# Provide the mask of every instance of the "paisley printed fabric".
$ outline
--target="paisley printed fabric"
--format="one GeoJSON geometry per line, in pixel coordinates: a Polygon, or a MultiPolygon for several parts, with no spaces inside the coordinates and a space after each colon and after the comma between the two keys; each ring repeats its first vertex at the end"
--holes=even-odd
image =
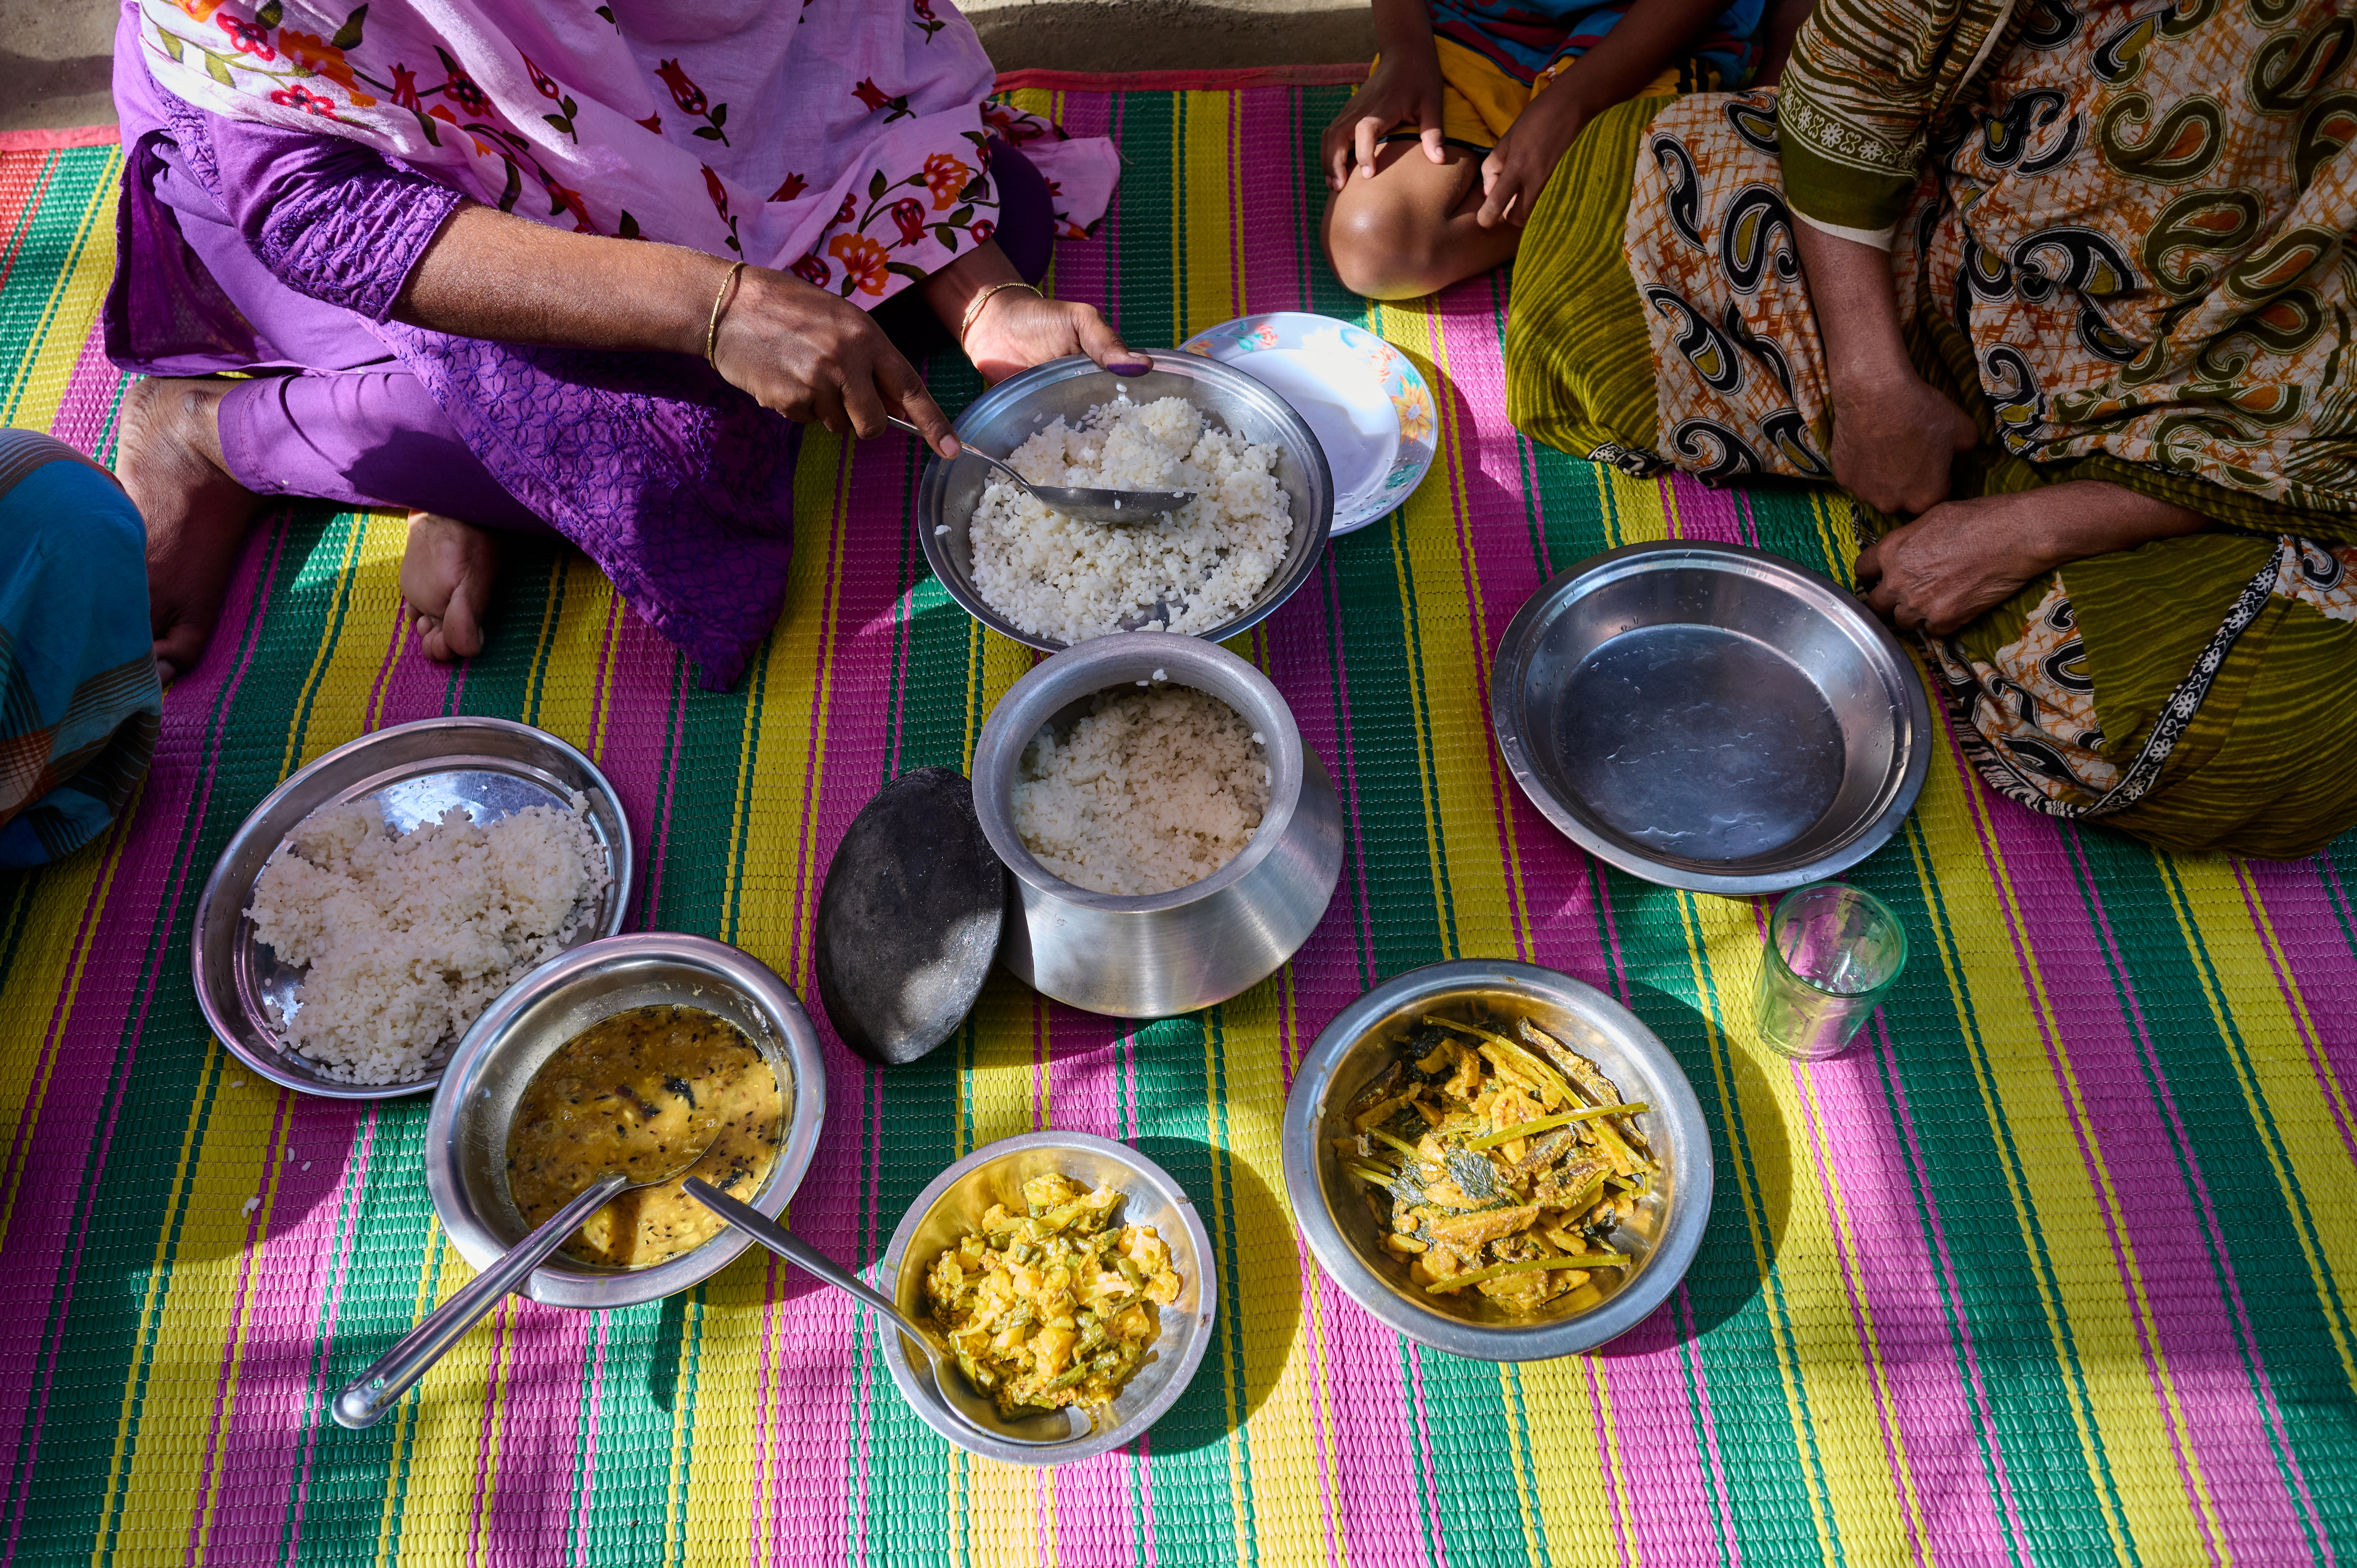
{"type": "MultiPolygon", "coordinates": [[[[1671,464],[1712,478],[1827,478],[1831,424],[1822,345],[1792,236],[1798,221],[1889,241],[1910,355],[1919,373],[1975,416],[1982,445],[1956,463],[1954,494],[1994,496],[2072,478],[2112,482],[2201,512],[2225,528],[2072,563],[1926,650],[1959,721],[1958,736],[1991,787],[2041,812],[2104,822],[2175,850],[2304,855],[2357,821],[2357,706],[2346,699],[2357,641],[2357,413],[2349,355],[2357,280],[2342,250],[2357,212],[2357,23],[2327,5],[2287,0],[1914,7],[1890,0],[1821,0],[1782,91],[1686,97],[1592,124],[1532,216],[1518,263],[1507,348],[1508,412],[1532,435],[1635,473],[1671,464]],[[1858,77],[1839,93],[1849,132],[1824,134],[1829,59],[1858,77]],[[1891,195],[1907,148],[1922,161],[1891,195]],[[1803,148],[1792,111],[1818,117],[1803,148]]],[[[1896,521],[1858,508],[1860,537],[1896,521]]]]}
{"type": "MultiPolygon", "coordinates": [[[[2321,3],[2078,5],[2043,0],[2022,19],[1980,102],[1936,129],[1892,251],[1904,314],[1936,309],[1969,341],[2005,452],[2043,465],[2097,455],[2200,484],[2196,509],[2241,526],[2275,527],[2290,512],[2304,528],[2357,538],[2357,390],[2347,350],[2357,307],[2357,275],[2341,263],[2345,235],[2357,227],[2357,158],[2335,156],[2357,133],[2357,21],[2321,3]]],[[[1793,182],[1776,93],[1681,99],[1652,121],[1629,210],[1626,245],[1660,370],[1660,457],[1715,478],[1754,472],[1821,478],[1826,434],[1820,347],[1791,231],[1809,195],[1793,182]]]]}
{"type": "Polygon", "coordinates": [[[985,102],[994,70],[973,28],[947,0],[614,0],[595,6],[548,0],[415,0],[398,5],[311,0],[140,0],[146,64],[167,91],[221,115],[354,139],[499,209],[580,232],[656,240],[783,269],[868,307],[990,238],[997,220],[985,144],[992,132],[1022,147],[1049,179],[1064,232],[1082,233],[1104,212],[1118,168],[1109,142],[1069,140],[1046,121],[985,102]]]}

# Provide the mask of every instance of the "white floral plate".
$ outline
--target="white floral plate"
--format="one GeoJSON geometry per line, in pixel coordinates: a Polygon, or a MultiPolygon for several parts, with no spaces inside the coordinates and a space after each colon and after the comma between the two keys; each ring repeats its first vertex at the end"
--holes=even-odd
{"type": "Polygon", "coordinates": [[[1375,522],[1402,505],[1422,479],[1436,455],[1437,421],[1430,390],[1414,361],[1374,334],[1348,322],[1314,314],[1282,312],[1249,316],[1197,333],[1180,349],[1235,367],[1263,382],[1292,404],[1316,434],[1331,469],[1336,497],[1331,533],[1339,536],[1375,522]]]}

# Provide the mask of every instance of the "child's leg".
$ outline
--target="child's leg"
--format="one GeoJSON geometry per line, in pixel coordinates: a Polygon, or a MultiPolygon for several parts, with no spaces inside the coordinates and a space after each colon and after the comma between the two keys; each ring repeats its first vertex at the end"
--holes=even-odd
{"type": "Polygon", "coordinates": [[[1340,279],[1353,291],[1380,300],[1417,297],[1498,266],[1513,256],[1522,231],[1511,223],[1483,230],[1474,219],[1482,200],[1480,168],[1485,153],[1454,145],[1444,145],[1445,163],[1433,164],[1416,141],[1394,141],[1379,148],[1372,178],[1352,177],[1329,200],[1323,229],[1324,246],[1340,279]]]}

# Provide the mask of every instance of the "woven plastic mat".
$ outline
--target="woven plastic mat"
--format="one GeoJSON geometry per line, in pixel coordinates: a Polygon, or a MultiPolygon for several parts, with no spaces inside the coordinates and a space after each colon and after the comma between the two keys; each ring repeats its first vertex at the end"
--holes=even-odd
{"type": "MultiPolygon", "coordinates": [[[[1402,513],[1331,546],[1313,583],[1238,649],[1272,675],[1341,788],[1349,831],[1341,892],[1293,965],[1208,1014],[1131,1026],[1049,1006],[1002,977],[955,1045],[913,1069],[869,1069],[828,1038],[830,1122],[792,1220],[838,1257],[868,1262],[924,1182],[977,1143],[1047,1125],[1133,1140],[1188,1186],[1212,1236],[1222,1304],[1212,1350],[1178,1408],[1134,1448],[1049,1474],[967,1460],[919,1424],[889,1384],[871,1318],[754,1254],[686,1295],[597,1316],[513,1304],[473,1334],[381,1428],[347,1434],[323,1419],[328,1396],[468,1273],[436,1231],[422,1178],[423,1101],[358,1110],[272,1091],[211,1042],[191,998],[187,948],[196,890],[240,818],[294,767],[372,726],[457,711],[522,718],[580,744],[615,780],[647,857],[637,920],[737,942],[807,992],[817,882],[849,817],[896,772],[965,761],[981,720],[1030,656],[979,630],[927,575],[909,519],[918,457],[906,442],[804,443],[791,603],[736,693],[709,694],[578,556],[528,552],[511,568],[484,657],[456,671],[424,660],[397,612],[399,518],[282,507],[257,528],[206,662],[171,692],[158,761],[130,821],[82,855],[0,884],[0,1101],[10,1126],[0,1208],[0,1551],[24,1563],[174,1562],[1685,1564],[2331,1562],[2357,1547],[2350,1286],[2357,1273],[2350,1086],[2357,1063],[2357,952],[2346,882],[2357,839],[2298,865],[2179,859],[2032,817],[1980,789],[1943,729],[1919,811],[1854,877],[1902,912],[1916,956],[1859,1049],[1810,1069],[1763,1058],[1747,1039],[1763,909],[1650,886],[1588,862],[1522,802],[1494,760],[1483,698],[1488,658],[1512,611],[1551,573],[1612,544],[1672,536],[1755,542],[1843,577],[1853,548],[1842,509],[1812,494],[1634,480],[1522,442],[1502,418],[1503,279],[1371,310],[1319,259],[1315,140],[1347,84],[1095,91],[1034,78],[1023,102],[1123,148],[1120,203],[1097,239],[1060,248],[1055,291],[1103,303],[1132,343],[1161,346],[1248,310],[1310,309],[1364,322],[1415,357],[1437,391],[1441,457],[1402,513]],[[1453,955],[1515,956],[1562,969],[1626,1001],[1677,1054],[1713,1124],[1718,1201],[1687,1282],[1649,1322],[1598,1356],[1504,1368],[1421,1351],[1374,1325],[1314,1268],[1290,1226],[1276,1145],[1288,1072],[1326,1019],[1381,977],[1453,955]]],[[[93,328],[113,262],[115,147],[0,149],[0,418],[110,453],[120,387],[93,328]]],[[[964,368],[933,364],[954,405],[979,390],[964,368]]]]}

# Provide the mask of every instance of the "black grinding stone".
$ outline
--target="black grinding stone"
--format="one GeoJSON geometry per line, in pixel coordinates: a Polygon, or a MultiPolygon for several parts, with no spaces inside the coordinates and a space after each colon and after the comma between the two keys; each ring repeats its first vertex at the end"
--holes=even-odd
{"type": "Polygon", "coordinates": [[[827,1015],[845,1044],[869,1059],[888,1067],[915,1061],[948,1040],[974,1005],[996,955],[1005,915],[1006,873],[978,825],[969,779],[951,769],[928,767],[896,778],[860,811],[834,852],[821,892],[815,931],[817,987],[827,1015]]]}

